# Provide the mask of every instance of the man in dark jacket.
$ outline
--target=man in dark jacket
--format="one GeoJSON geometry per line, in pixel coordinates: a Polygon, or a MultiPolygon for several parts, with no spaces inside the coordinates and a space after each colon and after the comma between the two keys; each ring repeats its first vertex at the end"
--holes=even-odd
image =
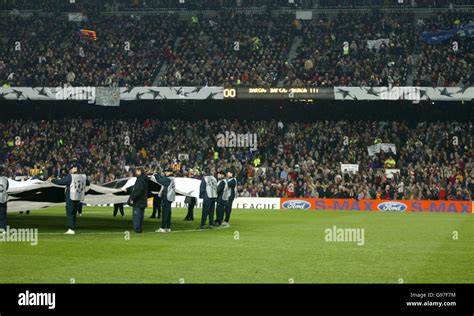
{"type": "Polygon", "coordinates": [[[133,208],[132,213],[133,224],[133,228],[136,233],[142,233],[144,216],[145,208],[147,207],[148,189],[148,177],[143,173],[143,169],[139,166],[135,171],[135,175],[137,178],[128,202],[133,208]]]}
{"type": "Polygon", "coordinates": [[[228,200],[226,204],[225,211],[225,218],[223,224],[223,226],[228,226],[229,224],[232,208],[233,201],[236,197],[236,193],[237,181],[235,177],[234,176],[235,173],[233,169],[229,169],[227,172],[227,188],[229,192],[229,195],[228,200]]]}
{"type": "Polygon", "coordinates": [[[161,227],[156,232],[166,233],[167,232],[171,232],[170,225],[171,227],[171,205],[175,198],[175,183],[173,175],[173,168],[167,168],[164,172],[164,176],[159,174],[155,174],[155,178],[158,184],[159,184],[163,187],[161,191],[162,215],[162,223],[161,227]]]}
{"type": "Polygon", "coordinates": [[[65,193],[66,207],[66,212],[68,221],[68,225],[69,229],[65,234],[71,235],[75,235],[76,220],[76,216],[80,206],[81,202],[84,200],[86,191],[87,191],[86,187],[90,185],[90,183],[86,175],[82,174],[78,174],[78,168],[77,164],[72,164],[69,171],[69,175],[61,179],[55,179],[51,180],[52,183],[58,185],[65,185],[66,187],[65,193]]]}

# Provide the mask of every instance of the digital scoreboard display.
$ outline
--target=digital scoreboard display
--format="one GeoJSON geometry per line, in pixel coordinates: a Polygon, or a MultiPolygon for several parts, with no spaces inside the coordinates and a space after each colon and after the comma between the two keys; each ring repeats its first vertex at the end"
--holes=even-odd
{"type": "Polygon", "coordinates": [[[235,99],[239,100],[244,99],[278,99],[282,100],[297,99],[328,99],[333,98],[334,94],[333,89],[324,87],[323,88],[317,87],[290,88],[284,87],[258,88],[246,87],[237,87],[233,88],[224,88],[224,99],[235,99]]]}

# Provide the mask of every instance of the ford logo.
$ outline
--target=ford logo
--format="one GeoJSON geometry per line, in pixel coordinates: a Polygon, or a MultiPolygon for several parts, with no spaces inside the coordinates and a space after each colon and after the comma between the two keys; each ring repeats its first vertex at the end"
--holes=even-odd
{"type": "Polygon", "coordinates": [[[308,209],[311,207],[311,203],[308,202],[303,200],[287,200],[289,201],[285,201],[282,205],[283,208],[288,209],[308,209]]]}
{"type": "Polygon", "coordinates": [[[390,211],[401,212],[405,211],[408,208],[406,204],[399,202],[384,202],[379,204],[378,205],[377,207],[380,211],[385,212],[390,211]]]}

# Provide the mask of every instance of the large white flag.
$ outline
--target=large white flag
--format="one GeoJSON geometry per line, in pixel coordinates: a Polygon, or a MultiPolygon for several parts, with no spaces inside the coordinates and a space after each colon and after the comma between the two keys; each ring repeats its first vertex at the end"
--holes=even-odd
{"type": "MultiPolygon", "coordinates": [[[[48,181],[43,181],[37,180],[17,181],[9,180],[9,187],[8,191],[9,196],[8,207],[9,212],[32,210],[48,207],[64,203],[65,199],[64,194],[65,186],[56,185],[48,181]]],[[[116,180],[103,185],[91,184],[87,189],[84,203],[94,205],[98,205],[118,203],[126,203],[136,181],[135,177],[116,180]]],[[[176,193],[186,196],[199,197],[200,180],[189,178],[176,177],[175,179],[176,193]]],[[[149,197],[161,191],[161,187],[156,181],[154,176],[150,176],[149,185],[149,197]]]]}

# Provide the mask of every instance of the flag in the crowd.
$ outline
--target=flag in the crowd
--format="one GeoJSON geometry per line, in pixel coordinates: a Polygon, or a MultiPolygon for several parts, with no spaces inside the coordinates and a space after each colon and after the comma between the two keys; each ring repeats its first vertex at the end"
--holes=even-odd
{"type": "Polygon", "coordinates": [[[84,29],[80,29],[79,32],[79,33],[81,37],[84,36],[88,37],[96,41],[97,37],[96,32],[91,30],[84,29]]]}
{"type": "Polygon", "coordinates": [[[469,23],[469,24],[447,30],[443,30],[435,32],[425,32],[421,33],[421,39],[429,44],[436,44],[444,42],[455,36],[463,37],[467,37],[471,38],[474,37],[474,23],[469,23]]]}

